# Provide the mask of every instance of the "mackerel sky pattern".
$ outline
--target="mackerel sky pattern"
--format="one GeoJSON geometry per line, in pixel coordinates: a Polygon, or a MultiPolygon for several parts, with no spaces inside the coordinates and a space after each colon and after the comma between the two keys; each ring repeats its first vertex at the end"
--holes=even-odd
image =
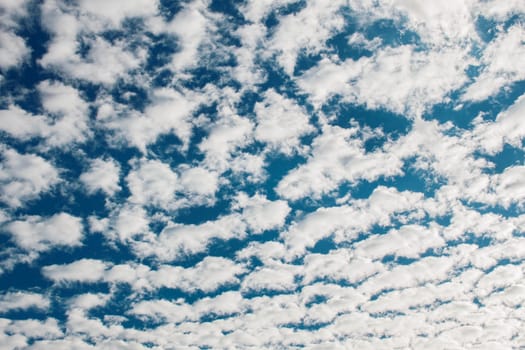
{"type": "Polygon", "coordinates": [[[398,0],[187,0],[0,0],[0,349],[20,349],[520,349],[525,348],[525,1],[519,0],[458,0],[436,1],[398,0]]]}

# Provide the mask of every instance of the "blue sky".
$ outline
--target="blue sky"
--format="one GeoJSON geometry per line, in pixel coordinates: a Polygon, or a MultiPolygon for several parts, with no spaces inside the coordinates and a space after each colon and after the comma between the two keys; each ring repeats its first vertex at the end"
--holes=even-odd
{"type": "Polygon", "coordinates": [[[182,1],[152,0],[0,0],[0,349],[514,349],[524,347],[525,267],[525,23],[524,1],[311,0],[182,1]]]}

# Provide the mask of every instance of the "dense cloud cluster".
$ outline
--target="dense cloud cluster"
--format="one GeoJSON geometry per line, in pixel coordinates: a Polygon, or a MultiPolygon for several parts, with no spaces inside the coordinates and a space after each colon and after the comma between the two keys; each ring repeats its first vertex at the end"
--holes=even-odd
{"type": "Polygon", "coordinates": [[[402,0],[176,0],[0,0],[0,335],[1,349],[477,349],[518,349],[525,344],[525,2],[488,0],[428,1],[402,0]]]}

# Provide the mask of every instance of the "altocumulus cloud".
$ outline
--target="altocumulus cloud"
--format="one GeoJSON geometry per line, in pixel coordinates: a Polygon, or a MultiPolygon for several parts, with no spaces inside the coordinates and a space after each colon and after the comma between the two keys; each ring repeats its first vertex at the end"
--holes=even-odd
{"type": "Polygon", "coordinates": [[[390,0],[247,0],[240,2],[221,0],[76,0],[0,1],[0,349],[517,349],[525,347],[525,43],[525,2],[468,0],[433,2],[390,0]]]}

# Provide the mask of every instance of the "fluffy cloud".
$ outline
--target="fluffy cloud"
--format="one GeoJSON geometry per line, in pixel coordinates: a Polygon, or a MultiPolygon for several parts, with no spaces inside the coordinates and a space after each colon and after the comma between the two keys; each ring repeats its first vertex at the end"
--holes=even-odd
{"type": "Polygon", "coordinates": [[[209,20],[204,16],[205,5],[205,1],[198,0],[190,3],[180,12],[173,19],[167,26],[166,31],[175,35],[179,40],[180,50],[173,56],[171,64],[173,70],[178,71],[193,67],[198,62],[198,51],[201,44],[206,38],[207,31],[209,24],[209,20]]]}
{"type": "Polygon", "coordinates": [[[399,159],[391,154],[384,153],[380,150],[373,153],[366,153],[364,146],[364,140],[357,127],[348,128],[326,125],[323,129],[321,134],[314,139],[310,156],[305,164],[300,165],[288,173],[279,183],[277,187],[278,193],[285,198],[294,200],[310,196],[316,198],[337,188],[338,185],[345,181],[350,182],[355,182],[365,179],[371,181],[381,176],[392,176],[400,173],[402,164],[399,159]]]}
{"type": "Polygon", "coordinates": [[[300,148],[300,137],[311,132],[315,129],[309,123],[309,119],[304,110],[295,104],[290,100],[278,94],[274,90],[270,90],[265,93],[265,99],[260,103],[256,103],[254,110],[257,116],[257,125],[254,132],[257,140],[268,143],[275,150],[288,154],[300,148]]]}
{"type": "Polygon", "coordinates": [[[119,165],[113,160],[106,160],[98,158],[92,161],[88,170],[81,175],[79,179],[85,185],[88,192],[91,193],[101,191],[110,196],[120,190],[119,181],[119,171],[120,173],[119,165]]]}
{"type": "Polygon", "coordinates": [[[29,251],[45,251],[60,246],[79,246],[83,235],[83,227],[81,219],[66,213],[60,213],[47,218],[43,218],[39,216],[30,216],[22,220],[13,221],[7,225],[7,230],[10,232],[18,246],[29,251]]]}
{"type": "Polygon", "coordinates": [[[214,196],[218,188],[218,180],[217,173],[208,170],[202,167],[182,167],[177,171],[171,169],[169,165],[156,160],[142,161],[137,162],[136,170],[130,172],[126,178],[127,183],[131,193],[130,202],[143,205],[152,206],[173,210],[197,204],[209,204],[213,202],[214,196]]]}
{"type": "Polygon", "coordinates": [[[242,193],[238,195],[237,206],[242,209],[242,214],[243,218],[250,228],[256,233],[260,233],[267,230],[280,228],[285,224],[285,220],[290,211],[290,208],[287,202],[282,200],[272,201],[260,195],[256,195],[252,197],[249,197],[242,193]]]}
{"type": "Polygon", "coordinates": [[[408,17],[410,27],[419,34],[424,41],[432,43],[434,45],[447,45],[447,41],[454,41],[461,44],[467,41],[476,39],[476,30],[473,18],[474,15],[473,2],[469,1],[458,1],[450,4],[440,3],[427,3],[423,4],[410,0],[393,1],[395,9],[408,17]]]}
{"type": "Polygon", "coordinates": [[[522,95],[506,110],[499,114],[494,122],[482,123],[476,126],[473,132],[475,138],[483,150],[489,154],[493,154],[501,151],[505,143],[519,147],[521,142],[525,136],[525,131],[519,119],[525,111],[525,95],[522,95]]]}
{"type": "Polygon", "coordinates": [[[437,226],[429,229],[423,227],[406,225],[402,227],[399,231],[395,230],[386,234],[373,236],[356,244],[355,255],[371,259],[379,259],[391,255],[412,258],[417,258],[429,249],[433,249],[441,247],[445,245],[445,241],[440,237],[437,226]]]}
{"type": "Polygon", "coordinates": [[[444,100],[449,93],[461,87],[468,80],[465,71],[469,61],[466,50],[459,48],[440,48],[435,50],[421,51],[412,46],[403,45],[396,47],[385,47],[380,49],[371,57],[362,57],[356,60],[350,59],[340,62],[325,58],[298,78],[298,84],[304,91],[308,93],[313,104],[319,106],[325,103],[331,96],[340,95],[345,101],[364,105],[370,109],[385,109],[400,114],[408,113],[409,116],[419,115],[431,106],[444,100]]]}
{"type": "Polygon", "coordinates": [[[30,50],[27,46],[22,38],[13,33],[7,32],[0,32],[0,68],[4,70],[14,67],[18,66],[26,59],[30,52],[30,50]]]}
{"type": "Polygon", "coordinates": [[[207,169],[200,167],[196,167],[192,168],[187,168],[182,170],[180,179],[182,190],[190,195],[193,194],[205,196],[214,195],[218,188],[218,178],[216,173],[208,171],[207,169]]]}
{"type": "MultiPolygon", "coordinates": [[[[200,291],[207,292],[212,292],[224,285],[239,283],[237,276],[245,272],[245,268],[241,265],[227,259],[218,257],[207,257],[194,266],[186,268],[169,265],[160,265],[155,270],[143,265],[134,265],[126,264],[114,265],[108,262],[92,259],[81,259],[68,264],[54,265],[49,265],[42,268],[42,274],[47,278],[58,284],[65,284],[73,282],[90,283],[105,282],[113,284],[128,283],[137,291],[152,290],[163,288],[175,288],[190,292],[200,291]]],[[[73,305],[90,305],[95,306],[106,303],[107,298],[95,298],[89,297],[88,299],[76,300],[73,305]]]]}
{"type": "Polygon", "coordinates": [[[28,0],[18,1],[20,2],[8,0],[10,1],[5,1],[0,4],[0,69],[4,72],[12,68],[16,68],[18,67],[27,60],[31,52],[24,38],[18,35],[20,28],[19,22],[25,20],[28,13],[28,0]]]}
{"type": "Polygon", "coordinates": [[[242,221],[239,215],[230,215],[218,219],[214,221],[209,221],[196,225],[184,225],[175,223],[169,224],[162,230],[157,239],[153,244],[145,244],[140,247],[144,254],[149,255],[153,255],[164,261],[169,261],[189,255],[191,255],[205,251],[209,244],[214,240],[226,240],[234,238],[243,238],[245,235],[245,225],[242,221]]]}
{"type": "Polygon", "coordinates": [[[11,105],[6,109],[0,110],[0,129],[14,137],[25,140],[35,137],[44,137],[48,135],[50,131],[50,127],[48,124],[48,120],[43,116],[35,116],[15,105],[11,105]]]}
{"type": "MultiPolygon", "coordinates": [[[[142,207],[133,205],[126,205],[116,211],[115,216],[111,217],[111,221],[110,223],[112,231],[108,232],[115,235],[120,240],[124,242],[138,236],[139,236],[149,233],[149,219],[146,212],[142,207]]],[[[102,226],[102,232],[108,234],[106,227],[102,226]]]]}
{"type": "Polygon", "coordinates": [[[50,305],[50,301],[46,296],[39,294],[35,293],[21,292],[10,292],[0,296],[0,312],[4,313],[11,310],[23,310],[31,308],[43,309],[47,309],[50,305]]]}
{"type": "Polygon", "coordinates": [[[206,156],[205,160],[209,167],[222,172],[228,169],[231,158],[233,153],[250,142],[253,125],[248,119],[233,114],[229,107],[224,107],[222,113],[224,117],[219,119],[212,127],[208,136],[200,143],[199,148],[206,156]]]}
{"type": "Polygon", "coordinates": [[[163,207],[167,207],[174,199],[174,193],[177,187],[178,175],[170,169],[169,165],[158,161],[147,161],[139,165],[137,171],[131,172],[126,179],[132,195],[130,200],[135,203],[144,204],[157,205],[163,207]]]}
{"type": "Polygon", "coordinates": [[[270,47],[278,53],[278,62],[289,75],[293,74],[297,58],[301,49],[314,53],[320,52],[324,47],[326,40],[341,30],[344,24],[344,20],[340,12],[343,1],[335,1],[328,3],[321,1],[312,1],[307,3],[306,7],[295,15],[287,16],[281,18],[278,26],[271,40],[270,47]]]}
{"type": "Polygon", "coordinates": [[[49,131],[47,144],[60,146],[73,141],[83,141],[88,133],[88,127],[87,123],[88,117],[88,106],[76,89],[59,82],[49,81],[47,80],[40,83],[38,87],[44,109],[51,115],[53,121],[49,131]]]}
{"type": "Polygon", "coordinates": [[[59,265],[50,265],[43,268],[42,272],[45,277],[59,283],[76,282],[94,282],[101,279],[107,266],[104,262],[98,260],[88,259],[82,259],[69,264],[59,265]]]}
{"type": "Polygon", "coordinates": [[[72,142],[82,142],[89,136],[88,125],[88,106],[84,100],[80,96],[79,91],[60,82],[47,80],[40,83],[37,88],[40,95],[45,115],[33,115],[15,105],[11,105],[6,109],[0,110],[0,119],[3,123],[0,129],[21,140],[27,140],[34,137],[45,139],[46,146],[57,147],[63,146],[72,142]]]}
{"type": "MultiPolygon", "coordinates": [[[[143,51],[131,52],[126,50],[124,42],[111,43],[101,37],[92,37],[88,35],[83,38],[88,45],[89,49],[85,55],[79,55],[80,41],[77,39],[94,29],[98,30],[102,28],[89,28],[89,22],[85,22],[81,14],[70,8],[68,12],[67,6],[58,6],[54,0],[43,3],[42,21],[52,38],[46,53],[38,62],[45,68],[54,70],[73,78],[80,79],[95,83],[112,84],[120,77],[125,76],[129,70],[138,68],[144,58],[143,51]]],[[[96,6],[87,4],[88,10],[98,9],[95,14],[100,14],[101,9],[109,20],[116,20],[115,12],[110,10],[116,8],[111,5],[109,10],[102,10],[103,6],[96,6]]],[[[133,10],[133,5],[126,8],[133,10]]],[[[146,9],[142,6],[141,10],[146,9]]]]}
{"type": "Polygon", "coordinates": [[[160,135],[173,134],[181,140],[182,144],[182,149],[185,149],[192,134],[192,128],[191,117],[194,110],[201,102],[203,97],[199,94],[189,92],[185,94],[169,88],[164,88],[152,91],[152,100],[143,113],[127,109],[125,106],[119,106],[114,103],[103,101],[99,110],[99,118],[103,127],[116,131],[119,138],[127,141],[138,148],[144,153],[148,145],[155,142],[160,135]]]}
{"type": "Polygon", "coordinates": [[[348,241],[358,237],[359,233],[366,232],[376,223],[384,226],[389,224],[392,216],[396,213],[416,210],[422,198],[421,193],[399,192],[395,189],[383,187],[377,187],[368,199],[355,201],[352,205],[335,206],[327,208],[323,207],[305,216],[301,220],[290,225],[287,231],[280,233],[287,246],[286,256],[302,255],[307,248],[312,247],[320,240],[333,235],[336,242],[348,241]]]}
{"type": "Polygon", "coordinates": [[[36,198],[42,193],[48,190],[59,181],[59,174],[56,168],[42,157],[32,154],[21,154],[16,151],[11,149],[7,149],[2,152],[2,162],[0,166],[0,186],[2,194],[0,196],[2,201],[12,207],[20,207],[27,201],[36,198]]]}
{"type": "Polygon", "coordinates": [[[498,199],[498,203],[506,207],[513,203],[518,203],[519,205],[523,205],[523,200],[525,193],[525,182],[524,178],[525,172],[525,166],[508,167],[503,173],[495,178],[493,189],[498,199]]]}
{"type": "Polygon", "coordinates": [[[117,26],[126,18],[141,17],[148,17],[153,15],[157,12],[158,6],[158,1],[137,0],[109,2],[98,0],[93,1],[83,0],[79,2],[80,9],[90,15],[106,20],[112,24],[110,25],[117,26]]]}
{"type": "Polygon", "coordinates": [[[295,277],[297,268],[292,265],[287,266],[282,264],[275,266],[268,266],[256,269],[244,278],[242,288],[243,290],[252,291],[276,291],[280,292],[287,291],[292,291],[296,289],[295,277]]]}
{"type": "Polygon", "coordinates": [[[499,92],[504,87],[509,85],[514,82],[525,79],[525,66],[519,58],[525,53],[522,40],[525,33],[525,29],[519,25],[514,25],[506,31],[501,31],[498,36],[494,41],[490,42],[484,51],[480,61],[482,68],[480,74],[476,77],[474,81],[466,90],[462,97],[465,101],[481,101],[499,92]]]}

